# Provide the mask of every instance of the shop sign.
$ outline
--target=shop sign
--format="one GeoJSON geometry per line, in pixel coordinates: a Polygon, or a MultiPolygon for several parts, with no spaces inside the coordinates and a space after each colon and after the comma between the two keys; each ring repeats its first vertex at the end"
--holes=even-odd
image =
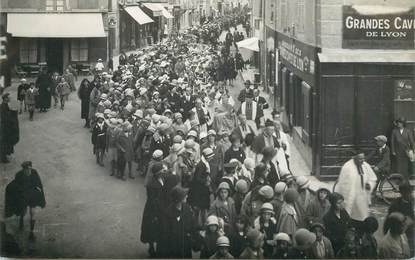
{"type": "Polygon", "coordinates": [[[343,48],[356,49],[411,49],[415,48],[414,41],[415,23],[414,8],[404,8],[380,6],[343,6],[343,39],[342,44],[343,48]]]}
{"type": "Polygon", "coordinates": [[[296,70],[299,75],[305,80],[308,78],[311,85],[314,80],[315,66],[316,48],[305,44],[290,38],[282,34],[278,34],[277,38],[278,42],[279,56],[292,70],[296,70]]]}

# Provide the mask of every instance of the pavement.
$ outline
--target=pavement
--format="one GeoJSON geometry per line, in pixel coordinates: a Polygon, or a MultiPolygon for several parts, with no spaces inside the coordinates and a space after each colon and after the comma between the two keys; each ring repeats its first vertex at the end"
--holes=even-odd
{"type": "MultiPolygon", "coordinates": [[[[0,186],[3,191],[20,167],[21,161],[32,160],[34,169],[37,169],[43,182],[47,204],[45,208],[37,211],[35,228],[36,242],[29,242],[27,238],[29,233],[28,219],[25,220],[25,227],[23,231],[18,230],[18,218],[3,219],[6,223],[7,231],[15,235],[26,257],[51,258],[148,258],[146,246],[139,241],[142,214],[146,197],[142,178],[124,181],[111,177],[107,161],[105,169],[97,165],[92,150],[89,131],[83,127],[83,121],[80,117],[80,102],[75,93],[71,93],[64,111],[53,109],[46,113],[35,113],[34,121],[28,121],[28,113],[20,114],[20,141],[15,147],[15,153],[10,164],[0,164],[0,186]]],[[[292,152],[290,163],[294,175],[307,175],[312,181],[312,187],[320,182],[312,176],[296,147],[291,142],[292,152]]],[[[246,71],[234,81],[234,86],[228,88],[236,103],[239,92],[243,87],[244,77],[252,72],[246,71]]],[[[386,214],[386,206],[380,203],[371,208],[372,213],[383,223],[383,218],[386,214]]],[[[5,91],[11,92],[13,99],[16,95],[17,81],[14,81],[13,86],[5,91]]],[[[0,211],[4,210],[4,192],[0,193],[0,211]]],[[[265,113],[268,117],[273,109],[268,109],[265,113]]],[[[266,92],[261,94],[268,98],[266,92]]]]}

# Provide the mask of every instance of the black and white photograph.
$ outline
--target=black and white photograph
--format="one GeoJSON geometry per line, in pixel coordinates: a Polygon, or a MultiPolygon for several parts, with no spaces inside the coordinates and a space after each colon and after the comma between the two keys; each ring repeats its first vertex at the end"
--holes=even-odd
{"type": "Polygon", "coordinates": [[[6,259],[357,259],[414,259],[415,252],[415,0],[0,0],[0,257],[6,259]]]}

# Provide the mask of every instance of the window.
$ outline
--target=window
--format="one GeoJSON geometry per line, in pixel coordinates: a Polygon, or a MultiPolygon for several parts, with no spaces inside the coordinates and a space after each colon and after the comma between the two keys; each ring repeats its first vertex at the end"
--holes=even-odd
{"type": "Polygon", "coordinates": [[[33,39],[24,39],[24,38],[20,40],[20,63],[37,63],[37,41],[33,39]]]}
{"type": "Polygon", "coordinates": [[[71,61],[88,61],[88,43],[86,39],[72,39],[71,44],[71,61]]]}
{"type": "Polygon", "coordinates": [[[415,111],[415,80],[407,79],[399,79],[394,81],[394,87],[395,92],[394,97],[394,114],[395,118],[404,117],[411,123],[415,122],[415,113],[412,112],[415,111]]]}
{"type": "Polygon", "coordinates": [[[46,11],[54,11],[55,9],[55,1],[53,0],[46,0],[46,11]]]}

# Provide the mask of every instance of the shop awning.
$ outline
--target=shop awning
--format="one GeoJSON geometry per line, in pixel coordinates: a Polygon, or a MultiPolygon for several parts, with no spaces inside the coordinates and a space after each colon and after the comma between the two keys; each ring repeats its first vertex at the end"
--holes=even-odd
{"type": "Polygon", "coordinates": [[[159,3],[144,3],[143,5],[152,11],[154,16],[160,16],[160,14],[166,18],[167,19],[173,19],[174,17],[169,11],[165,9],[163,5],[159,3]]]}
{"type": "Polygon", "coordinates": [[[102,15],[99,13],[42,13],[7,13],[7,32],[11,34],[15,37],[49,38],[81,38],[106,37],[104,30],[102,15]]]}
{"type": "Polygon", "coordinates": [[[255,37],[251,37],[253,38],[248,38],[243,40],[236,43],[238,47],[239,48],[241,49],[242,48],[257,52],[259,52],[259,39],[255,37]]]}
{"type": "Polygon", "coordinates": [[[323,63],[415,63],[415,50],[374,50],[358,49],[354,50],[336,49],[323,49],[321,53],[318,53],[319,60],[323,63]]]}
{"type": "Polygon", "coordinates": [[[136,6],[128,6],[124,7],[124,9],[138,24],[142,25],[154,22],[151,18],[140,9],[140,7],[136,6]]]}

